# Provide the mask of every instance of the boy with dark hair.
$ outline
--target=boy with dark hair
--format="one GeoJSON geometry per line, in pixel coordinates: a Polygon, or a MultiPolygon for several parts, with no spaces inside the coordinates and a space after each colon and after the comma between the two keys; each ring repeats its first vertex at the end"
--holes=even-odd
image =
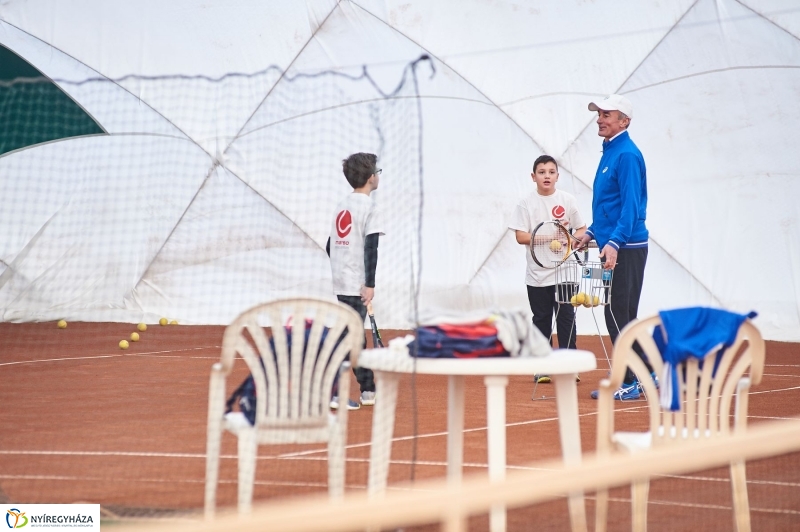
{"type": "MultiPolygon", "coordinates": [[[[343,173],[354,191],[339,203],[326,247],[331,263],[334,292],[339,300],[356,310],[364,322],[367,312],[366,305],[373,300],[379,235],[384,234],[381,218],[370,195],[377,188],[382,170],[376,167],[377,156],[369,153],[355,153],[343,161],[343,173]]],[[[353,369],[359,383],[361,405],[370,406],[375,404],[375,384],[372,370],[357,367],[353,369]]],[[[360,405],[348,399],[348,409],[358,409],[360,405]]],[[[331,402],[331,408],[339,408],[338,397],[334,397],[331,402]]]]}
{"type": "MultiPolygon", "coordinates": [[[[558,221],[568,229],[575,228],[575,237],[580,238],[586,227],[578,211],[575,197],[568,193],[557,189],[555,185],[559,177],[557,164],[554,158],[548,155],[542,155],[535,160],[531,176],[537,188],[519,203],[515,209],[509,227],[516,232],[516,239],[519,244],[529,246],[531,241],[531,233],[538,224],[553,220],[558,221]]],[[[533,317],[533,323],[551,343],[553,313],[556,313],[557,334],[559,347],[575,349],[576,343],[575,310],[570,304],[557,304],[555,270],[544,268],[536,264],[528,251],[527,256],[526,284],[529,302],[533,317]]],[[[546,375],[536,375],[537,383],[548,383],[551,379],[546,375]]]]}

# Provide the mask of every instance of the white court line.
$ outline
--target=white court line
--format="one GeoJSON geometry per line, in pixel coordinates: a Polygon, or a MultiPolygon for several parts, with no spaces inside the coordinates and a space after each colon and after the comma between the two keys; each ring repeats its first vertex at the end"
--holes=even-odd
{"type": "MultiPolygon", "coordinates": [[[[112,451],[39,451],[17,450],[0,450],[0,455],[32,455],[55,456],[117,456],[140,457],[179,458],[205,458],[206,454],[192,453],[172,453],[150,452],[134,452],[112,451]]],[[[235,458],[235,454],[231,457],[235,458]]]]}
{"type": "MultiPolygon", "coordinates": [[[[392,438],[391,443],[424,438],[439,437],[448,436],[448,431],[441,432],[397,437],[392,438]]],[[[536,424],[540,423],[558,421],[557,417],[510,423],[506,423],[506,427],[510,427],[536,424]]],[[[328,451],[325,449],[320,450],[315,450],[286,453],[273,456],[276,458],[286,458],[314,454],[328,451]]],[[[370,446],[372,442],[366,442],[362,443],[347,445],[345,449],[355,449],[370,446]]],[[[462,430],[464,434],[472,432],[486,431],[488,427],[484,426],[462,430]]],[[[592,413],[580,414],[579,417],[597,415],[593,411],[592,413]]]]}
{"type": "MultiPolygon", "coordinates": [[[[192,351],[208,349],[220,349],[220,346],[206,346],[204,347],[199,347],[159,351],[155,351],[132,354],[108,354],[80,357],[71,357],[35,360],[6,362],[0,363],[0,366],[42,363],[49,362],[71,361],[76,360],[87,360],[118,357],[133,357],[152,356],[167,353],[177,353],[187,351],[192,351]]],[[[194,359],[215,359],[219,357],[188,357],[194,359]]],[[[160,356],[156,358],[187,358],[187,357],[171,356],[160,356]]]]}
{"type": "MultiPolygon", "coordinates": [[[[689,508],[713,509],[731,511],[734,509],[730,506],[693,503],[665,501],[649,499],[647,504],[653,504],[663,506],[669,506],[689,508]]],[[[751,506],[750,511],[766,513],[774,513],[796,515],[800,515],[800,511],[788,509],[782,509],[760,508],[751,506]]],[[[631,503],[631,499],[611,497],[607,498],[611,502],[631,503]]],[[[586,496],[587,500],[596,500],[596,497],[586,496]]]]}
{"type": "Polygon", "coordinates": [[[774,393],[788,391],[796,390],[800,389],[800,385],[795,387],[785,388],[770,390],[755,391],[751,391],[750,390],[749,395],[754,395],[770,393],[774,393]]]}
{"type": "MultiPolygon", "coordinates": [[[[72,482],[77,481],[90,481],[94,482],[101,481],[110,482],[161,483],[198,484],[205,484],[205,479],[164,479],[146,478],[140,479],[132,478],[118,479],[120,478],[69,476],[43,475],[6,475],[0,474],[0,480],[25,480],[68,481],[72,482]]],[[[286,486],[309,487],[326,487],[328,483],[311,482],[269,481],[262,481],[256,480],[255,485],[273,485],[286,486]]],[[[239,480],[235,479],[228,480],[220,479],[219,484],[237,484],[239,480]]]]}

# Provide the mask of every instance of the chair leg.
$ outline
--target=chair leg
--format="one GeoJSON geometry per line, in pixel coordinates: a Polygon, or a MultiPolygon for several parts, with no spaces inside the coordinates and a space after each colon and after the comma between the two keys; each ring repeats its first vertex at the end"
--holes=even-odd
{"type": "Polygon", "coordinates": [[[223,431],[223,420],[225,405],[225,379],[222,365],[218,362],[213,365],[210,378],[209,392],[206,457],[206,476],[204,502],[204,511],[205,519],[210,520],[214,518],[216,502],[216,493],[219,476],[220,448],[223,431]]]}
{"type": "Polygon", "coordinates": [[[631,487],[632,501],[632,530],[635,532],[645,532],[647,528],[647,507],[649,487],[649,479],[644,479],[633,483],[631,487]]]}
{"type": "Polygon", "coordinates": [[[253,428],[242,428],[238,435],[238,510],[240,514],[247,514],[251,512],[254,486],[257,449],[256,430],[253,428]]]}
{"type": "Polygon", "coordinates": [[[344,493],[345,461],[345,449],[342,432],[338,424],[333,430],[328,447],[328,476],[329,494],[332,499],[339,499],[343,497],[344,493]]]}
{"type": "Polygon", "coordinates": [[[608,490],[598,490],[596,494],[595,513],[595,532],[606,532],[607,528],[608,502],[608,490]]]}
{"type": "Polygon", "coordinates": [[[751,528],[750,523],[749,505],[746,481],[745,463],[742,461],[734,462],[730,465],[735,524],[737,532],[750,532],[751,528]]]}
{"type": "Polygon", "coordinates": [[[329,497],[336,499],[342,498],[344,494],[345,478],[348,411],[347,402],[349,397],[351,364],[345,361],[339,369],[339,389],[340,407],[336,414],[336,421],[331,428],[332,432],[328,444],[328,475],[329,497]]]}
{"type": "Polygon", "coordinates": [[[214,518],[216,502],[216,492],[218,483],[220,455],[221,431],[220,427],[209,427],[207,439],[206,460],[206,477],[205,484],[204,513],[205,519],[210,520],[214,518]]]}

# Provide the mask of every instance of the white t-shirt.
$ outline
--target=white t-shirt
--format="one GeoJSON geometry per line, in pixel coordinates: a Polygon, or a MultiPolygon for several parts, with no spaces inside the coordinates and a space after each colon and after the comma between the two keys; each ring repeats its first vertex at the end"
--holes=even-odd
{"type": "MultiPolygon", "coordinates": [[[[508,229],[524,231],[530,234],[538,224],[545,221],[556,220],[569,222],[568,229],[577,229],[585,225],[578,211],[575,197],[566,192],[557,189],[552,195],[542,196],[535,191],[521,201],[515,208],[510,224],[508,229]]],[[[543,268],[536,264],[530,253],[530,249],[526,246],[526,258],[527,262],[526,277],[526,284],[532,286],[550,286],[555,284],[555,270],[543,268]]]]}
{"type": "Polygon", "coordinates": [[[365,236],[376,233],[383,235],[383,222],[374,202],[369,195],[354,192],[347,196],[337,207],[330,233],[330,255],[333,283],[333,290],[336,295],[345,295],[358,296],[366,279],[364,256],[365,236]]]}

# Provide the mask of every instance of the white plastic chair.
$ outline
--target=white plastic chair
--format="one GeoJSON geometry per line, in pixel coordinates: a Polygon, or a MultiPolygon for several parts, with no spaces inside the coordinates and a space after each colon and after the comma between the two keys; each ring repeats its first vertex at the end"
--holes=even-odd
{"type": "Polygon", "coordinates": [[[308,299],[290,299],[259,305],[241,314],[226,329],[223,337],[221,360],[212,366],[209,391],[205,501],[205,518],[214,518],[222,433],[226,430],[238,437],[238,511],[245,514],[251,512],[258,445],[328,442],[328,458],[329,492],[332,497],[343,497],[345,474],[345,452],[348,410],[345,405],[349,394],[349,367],[355,365],[362,348],[364,325],[359,315],[349,307],[337,302],[308,299]],[[245,361],[254,379],[257,397],[255,422],[252,426],[240,412],[226,413],[226,378],[231,373],[237,354],[245,361]],[[331,391],[337,372],[340,376],[338,394],[343,404],[335,415],[330,412],[331,391]],[[291,353],[288,348],[287,322],[291,324],[291,353]],[[275,353],[270,346],[270,336],[274,342],[275,353]],[[322,342],[323,330],[328,332],[322,342]],[[350,362],[344,361],[349,352],[350,362]]]}
{"type": "MultiPolygon", "coordinates": [[[[674,412],[662,410],[656,385],[645,365],[632,348],[635,340],[642,347],[657,376],[661,374],[664,363],[652,337],[653,329],[662,323],[658,315],[632,322],[621,331],[613,350],[611,376],[600,381],[598,404],[597,452],[599,456],[608,455],[613,451],[633,453],[644,449],[675,444],[690,439],[725,437],[745,430],[747,422],[748,396],[750,385],[760,383],[763,373],[765,354],[764,341],[756,327],[747,319],[741,326],[734,344],[724,352],[714,373],[716,349],[706,354],[701,369],[698,358],[691,358],[677,368],[680,381],[680,410],[674,412]],[[614,432],[614,392],[622,385],[627,366],[636,374],[644,388],[649,412],[649,432],[614,432]],[[735,395],[734,413],[731,420],[731,405],[735,395]]],[[[743,532],[750,530],[749,508],[744,461],[730,464],[736,530],[743,532]]],[[[631,484],[633,531],[646,531],[649,479],[645,478],[631,484]]],[[[605,532],[607,521],[608,491],[602,490],[597,492],[595,532],[605,532]]]]}

